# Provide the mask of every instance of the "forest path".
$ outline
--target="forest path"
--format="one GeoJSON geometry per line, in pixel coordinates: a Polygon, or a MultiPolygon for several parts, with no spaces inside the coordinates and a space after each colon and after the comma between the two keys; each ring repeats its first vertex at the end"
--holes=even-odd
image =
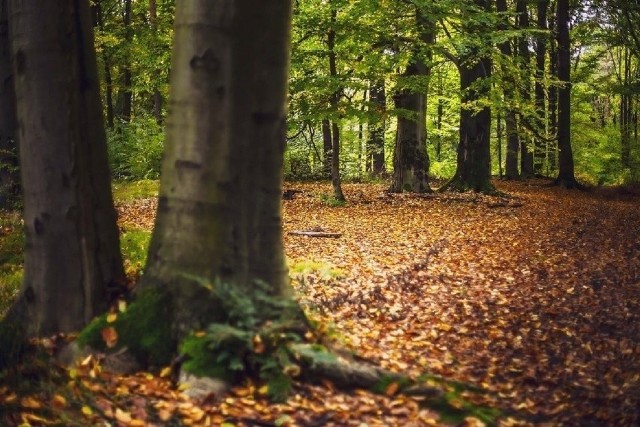
{"type": "MultiPolygon", "coordinates": [[[[390,369],[418,373],[428,370],[447,378],[469,382],[496,393],[487,403],[519,410],[538,419],[555,423],[629,425],[640,423],[640,197],[572,191],[543,186],[543,180],[526,183],[496,182],[499,189],[511,195],[511,199],[464,194],[386,195],[382,186],[361,184],[343,185],[348,204],[332,208],[324,201],[331,192],[329,184],[290,183],[285,187],[302,191],[283,203],[285,248],[300,301],[317,317],[330,323],[354,351],[390,369]],[[318,229],[343,234],[339,239],[289,235],[288,231],[318,229]]],[[[155,201],[147,199],[120,207],[126,226],[149,228],[155,201]]]]}

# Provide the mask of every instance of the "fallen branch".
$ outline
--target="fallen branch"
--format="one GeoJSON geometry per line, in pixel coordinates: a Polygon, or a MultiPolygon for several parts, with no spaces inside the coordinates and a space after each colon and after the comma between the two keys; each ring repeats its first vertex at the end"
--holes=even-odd
{"type": "Polygon", "coordinates": [[[298,235],[310,237],[317,237],[334,238],[338,238],[342,236],[342,234],[340,233],[329,232],[323,231],[310,231],[294,230],[296,231],[291,231],[287,234],[294,235],[298,235]]]}

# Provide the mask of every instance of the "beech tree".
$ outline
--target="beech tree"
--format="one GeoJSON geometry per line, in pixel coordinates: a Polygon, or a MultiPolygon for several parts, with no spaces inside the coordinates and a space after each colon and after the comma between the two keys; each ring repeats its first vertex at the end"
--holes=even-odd
{"type": "Polygon", "coordinates": [[[24,221],[26,237],[24,279],[18,299],[5,320],[7,325],[20,327],[30,336],[79,330],[95,316],[106,309],[109,288],[118,286],[124,277],[110,184],[105,137],[88,1],[41,2],[36,0],[9,0],[9,10],[18,118],[22,178],[24,186],[24,221]]]}
{"type": "MultiPolygon", "coordinates": [[[[445,190],[490,192],[495,190],[490,180],[491,173],[490,156],[491,111],[489,106],[481,100],[487,99],[490,88],[487,80],[491,75],[491,59],[481,35],[487,32],[486,21],[470,19],[462,24],[466,33],[476,35],[475,39],[470,41],[457,61],[460,77],[460,88],[462,92],[460,116],[459,142],[457,152],[457,164],[455,175],[443,188],[445,190]]],[[[491,10],[491,0],[474,0],[468,13],[477,16],[491,10]]]]}

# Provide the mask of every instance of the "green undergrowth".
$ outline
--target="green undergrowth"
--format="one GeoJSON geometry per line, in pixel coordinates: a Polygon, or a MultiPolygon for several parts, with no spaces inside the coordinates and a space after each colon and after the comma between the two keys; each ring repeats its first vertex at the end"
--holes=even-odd
{"type": "Polygon", "coordinates": [[[114,352],[126,347],[133,356],[144,366],[164,366],[169,364],[176,347],[171,332],[171,299],[169,293],[156,288],[148,288],[138,294],[135,301],[123,310],[115,314],[104,314],[92,321],[78,336],[78,343],[81,347],[88,346],[96,350],[114,352]],[[113,341],[108,348],[107,343],[110,334],[113,341]],[[115,335],[105,331],[115,331],[115,335]]]}
{"type": "Polygon", "coordinates": [[[0,318],[2,318],[17,295],[22,280],[23,272],[23,259],[24,237],[23,228],[19,213],[15,212],[0,211],[0,318]]]}
{"type": "Polygon", "coordinates": [[[145,180],[133,181],[114,181],[112,184],[113,197],[116,202],[127,202],[136,199],[142,199],[146,198],[157,197],[159,189],[159,180],[153,180],[143,179],[145,180]]]}
{"type": "Polygon", "coordinates": [[[220,282],[211,285],[202,280],[202,285],[211,292],[211,298],[219,302],[219,311],[227,317],[221,322],[211,324],[203,331],[197,331],[185,339],[180,350],[182,356],[186,359],[182,369],[197,376],[208,376],[220,378],[232,382],[238,382],[248,376],[265,383],[269,397],[275,401],[285,401],[291,391],[294,379],[300,372],[300,368],[290,350],[290,346],[303,341],[306,326],[302,312],[294,300],[271,295],[269,286],[259,281],[255,282],[251,296],[239,288],[220,282]]]}
{"type": "Polygon", "coordinates": [[[121,234],[120,239],[120,244],[125,270],[128,276],[136,278],[141,275],[146,261],[148,248],[152,232],[139,229],[128,229],[121,234]]]}
{"type": "Polygon", "coordinates": [[[304,260],[289,264],[289,271],[292,276],[305,275],[313,274],[323,279],[341,278],[345,276],[344,271],[327,262],[304,259],[304,260]]]}

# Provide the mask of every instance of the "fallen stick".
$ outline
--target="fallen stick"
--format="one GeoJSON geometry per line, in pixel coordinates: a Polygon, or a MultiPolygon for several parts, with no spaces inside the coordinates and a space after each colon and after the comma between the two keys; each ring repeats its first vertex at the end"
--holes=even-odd
{"type": "Polygon", "coordinates": [[[321,231],[308,231],[294,230],[296,231],[291,231],[287,234],[296,235],[298,235],[310,237],[319,237],[334,238],[338,238],[342,236],[342,234],[341,233],[337,233],[321,231]]]}

